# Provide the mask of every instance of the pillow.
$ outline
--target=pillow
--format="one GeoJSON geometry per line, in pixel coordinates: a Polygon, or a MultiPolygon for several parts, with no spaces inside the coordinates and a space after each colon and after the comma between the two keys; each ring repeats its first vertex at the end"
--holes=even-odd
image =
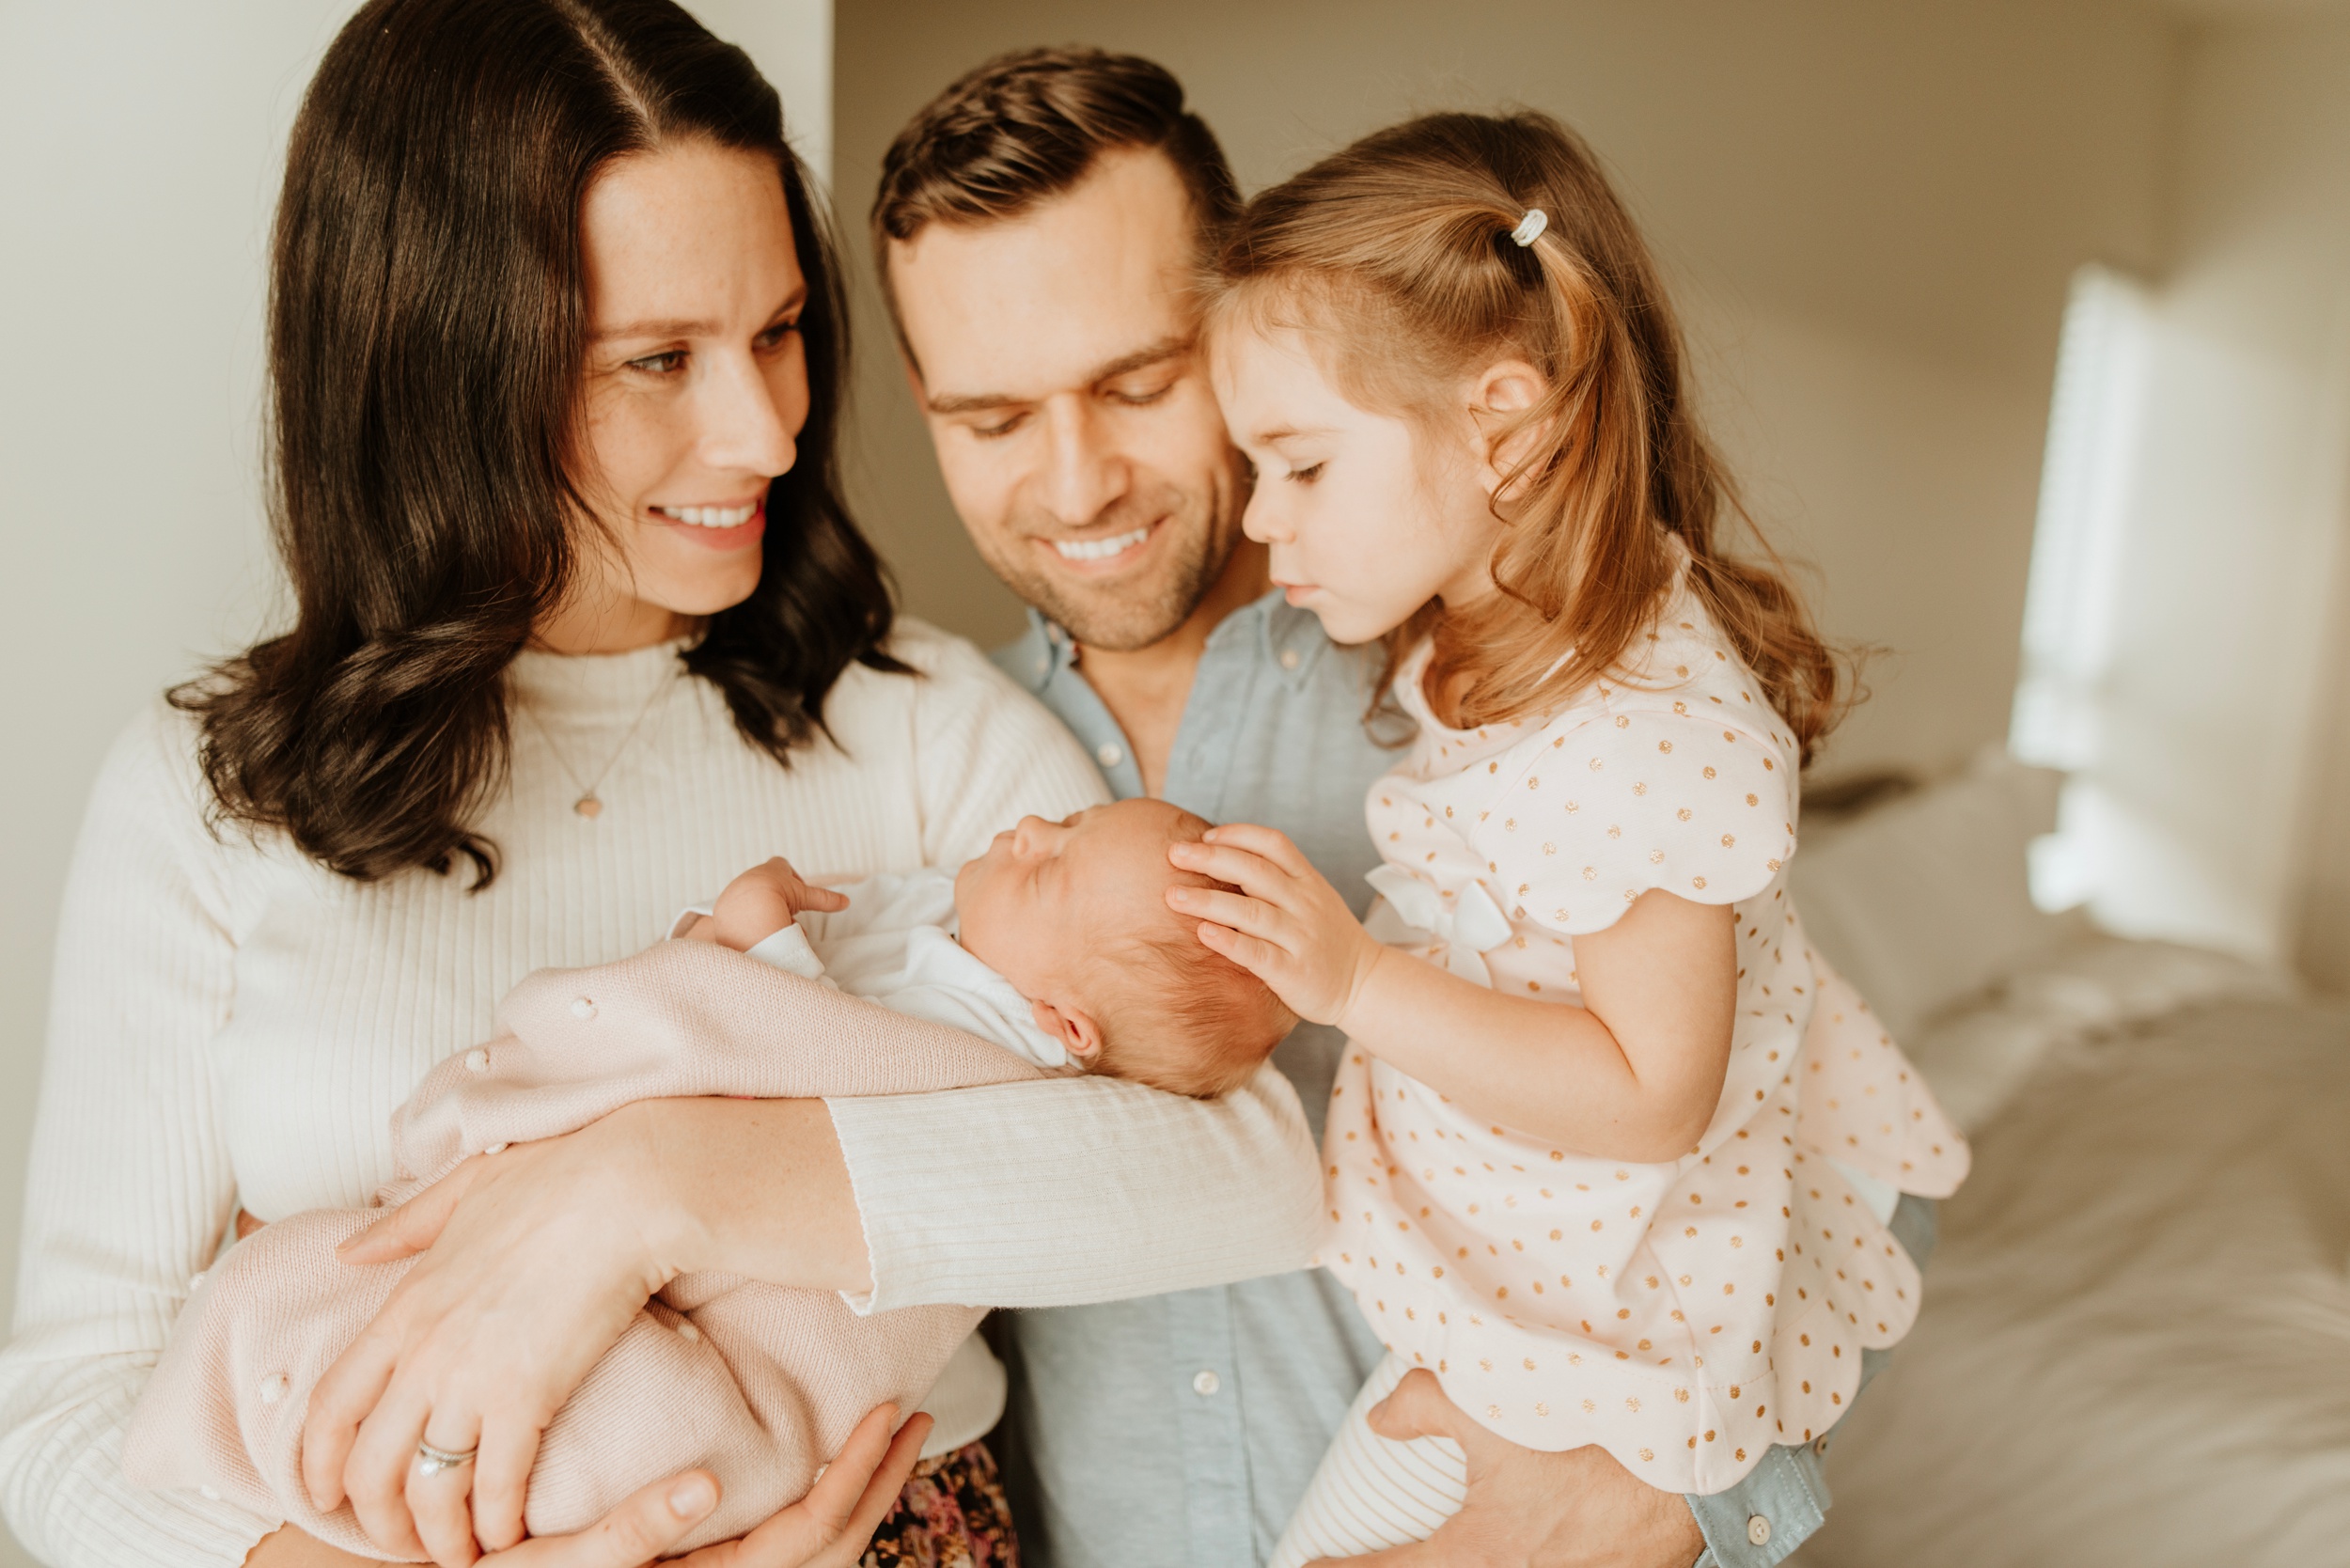
{"type": "Polygon", "coordinates": [[[2076,928],[2036,908],[2029,896],[2026,853],[2031,840],[2054,829],[2060,773],[2017,763],[2001,750],[1985,750],[1964,774],[1872,808],[1847,822],[1805,828],[1790,876],[1797,906],[1811,943],[1864,996],[1898,1040],[1935,1013],[1982,992],[2019,964],[2063,942],[2076,928]]]}
{"type": "Polygon", "coordinates": [[[2233,1000],[2286,1000],[2297,994],[2291,978],[2231,954],[2155,941],[2131,940],[2092,933],[2005,978],[1989,996],[1935,1020],[1904,1046],[1950,1120],[1971,1137],[2010,1100],[2050,1049],[2138,1026],[2179,1010],[2233,1000]]]}

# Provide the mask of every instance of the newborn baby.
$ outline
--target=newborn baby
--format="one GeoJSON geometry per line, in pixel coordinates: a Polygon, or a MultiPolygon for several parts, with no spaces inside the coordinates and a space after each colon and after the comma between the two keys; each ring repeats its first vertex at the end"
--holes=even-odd
{"type": "MultiPolygon", "coordinates": [[[[936,1091],[1092,1070],[1189,1094],[1213,1094],[1249,1078],[1294,1020],[1260,981],[1202,947],[1164,899],[1167,886],[1206,882],[1167,863],[1170,844],[1199,838],[1208,824],[1160,801],[1134,800],[1081,813],[1058,825],[1027,818],[962,870],[879,877],[835,893],[807,886],[778,859],[740,876],[675,940],[616,965],[531,975],[500,1004],[501,1036],[438,1065],[393,1120],[398,1177],[377,1193],[378,1205],[404,1201],[472,1155],[570,1131],[635,1099],[666,1096],[833,1097],[936,1091]]],[[[679,1549],[733,1537],[801,1497],[864,1413],[885,1402],[917,1407],[984,1307],[922,1307],[860,1317],[838,1295],[686,1274],[655,1294],[547,1427],[530,1478],[525,1522],[534,1536],[583,1529],[640,1485],[699,1465],[720,1478],[720,1507],[679,1549]]],[[[412,1262],[346,1266],[334,1248],[380,1215],[372,1210],[311,1211],[263,1227],[230,1248],[182,1309],[126,1434],[122,1468],[136,1485],[205,1490],[364,1556],[380,1556],[347,1504],[327,1514],[311,1505],[299,1472],[301,1426],[311,1388],[378,1312],[412,1262]]]]}
{"type": "Polygon", "coordinates": [[[938,869],[878,877],[835,891],[808,885],[780,857],[741,874],[709,906],[682,916],[672,934],[716,942],[786,970],[914,1015],[982,1036],[1042,1068],[1096,1071],[1184,1095],[1213,1097],[1246,1081],[1296,1020],[1259,980],[1199,944],[1191,918],[1172,913],[1163,896],[1167,886],[1205,881],[1169,867],[1167,846],[1198,839],[1208,823],[1160,800],[1134,799],[1081,812],[1058,824],[1029,817],[995,838],[987,854],[952,872],[938,869]]]}

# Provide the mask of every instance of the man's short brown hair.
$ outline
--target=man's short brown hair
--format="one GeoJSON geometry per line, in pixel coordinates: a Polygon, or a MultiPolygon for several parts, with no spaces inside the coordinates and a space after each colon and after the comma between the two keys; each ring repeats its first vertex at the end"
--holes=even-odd
{"type": "Polygon", "coordinates": [[[1165,67],[1138,56],[1073,46],[1020,50],[995,57],[957,79],[914,117],[889,147],[870,216],[875,262],[902,346],[903,333],[889,276],[888,244],[907,241],[933,223],[971,225],[1010,218],[1077,184],[1104,152],[1120,149],[1157,150],[1168,157],[1190,196],[1205,256],[1241,210],[1239,192],[1220,146],[1204,121],[1186,107],[1183,86],[1165,67]]]}

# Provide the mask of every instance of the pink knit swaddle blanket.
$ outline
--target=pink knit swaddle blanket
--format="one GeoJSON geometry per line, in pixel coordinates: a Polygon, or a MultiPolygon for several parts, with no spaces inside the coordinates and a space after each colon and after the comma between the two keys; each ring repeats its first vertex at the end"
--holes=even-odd
{"type": "MultiPolygon", "coordinates": [[[[902,1016],[712,945],[671,941],[620,964],[530,975],[499,1006],[499,1038],[436,1066],[393,1121],[399,1176],[377,1193],[379,1205],[401,1202],[485,1148],[565,1134],[636,1099],[685,1096],[826,1098],[920,1092],[1039,1078],[1040,1071],[977,1037],[902,1016]]],[[[914,1410],[983,1309],[925,1306],[858,1317],[837,1294],[768,1286],[728,1276],[683,1275],[661,1290],[601,1359],[546,1429],[529,1482],[525,1520],[534,1536],[585,1529],[637,1487],[696,1465],[713,1469],[723,1485],[719,1509],[678,1550],[735,1537],[802,1496],[862,1416],[885,1400],[914,1410]]],[[[301,1432],[311,1388],[378,1312],[411,1262],[352,1267],[337,1260],[336,1245],[382,1215],[377,1209],[306,1212],[267,1226],[229,1250],[182,1309],[126,1433],[122,1467],[134,1483],[153,1489],[202,1488],[363,1556],[381,1557],[347,1504],[329,1515],[312,1508],[300,1478],[301,1432]]]]}

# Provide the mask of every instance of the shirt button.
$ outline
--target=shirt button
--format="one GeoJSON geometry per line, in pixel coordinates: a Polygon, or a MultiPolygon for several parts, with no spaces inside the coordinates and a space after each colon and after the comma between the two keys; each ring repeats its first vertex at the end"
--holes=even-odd
{"type": "Polygon", "coordinates": [[[486,1146],[482,1152],[486,1155],[494,1156],[503,1152],[509,1147],[509,1143],[501,1141],[486,1146]]]}
{"type": "Polygon", "coordinates": [[[1815,1441],[1813,1447],[1816,1454],[1823,1456],[1828,1451],[1829,1444],[1827,1437],[1824,1435],[1815,1441]]]}
{"type": "Polygon", "coordinates": [[[283,1399],[290,1389],[290,1380],[284,1373],[275,1373],[264,1379],[259,1388],[259,1394],[264,1403],[274,1404],[283,1399]]]}
{"type": "Polygon", "coordinates": [[[1121,748],[1114,743],[1105,742],[1097,750],[1096,755],[1101,766],[1107,768],[1116,768],[1123,760],[1124,754],[1121,748]]]}
{"type": "Polygon", "coordinates": [[[1765,1516],[1758,1513],[1749,1517],[1747,1524],[1747,1535],[1751,1544],[1759,1547],[1768,1544],[1772,1533],[1770,1522],[1765,1516]]]}
{"type": "Polygon", "coordinates": [[[1214,1370],[1200,1370],[1191,1382],[1195,1392],[1202,1398],[1213,1396],[1220,1388],[1220,1378],[1214,1370]]]}
{"type": "Polygon", "coordinates": [[[489,1064],[489,1054],[486,1049],[478,1047],[465,1054],[464,1064],[468,1071],[478,1074],[487,1071],[489,1064]]]}
{"type": "Polygon", "coordinates": [[[580,996],[572,1002],[570,1008],[572,1014],[576,1018],[584,1020],[591,1019],[596,1016],[597,1008],[590,998],[580,996]]]}
{"type": "Polygon", "coordinates": [[[689,1320],[680,1322],[677,1331],[681,1338],[690,1342],[698,1342],[701,1338],[700,1332],[696,1325],[689,1320]]]}
{"type": "Polygon", "coordinates": [[[1300,655],[1295,649],[1283,649],[1278,656],[1278,661],[1284,669],[1293,670],[1301,664],[1300,655]]]}
{"type": "Polygon", "coordinates": [[[208,1500],[216,1501],[222,1500],[222,1494],[210,1484],[199,1486],[199,1494],[208,1500]]]}

